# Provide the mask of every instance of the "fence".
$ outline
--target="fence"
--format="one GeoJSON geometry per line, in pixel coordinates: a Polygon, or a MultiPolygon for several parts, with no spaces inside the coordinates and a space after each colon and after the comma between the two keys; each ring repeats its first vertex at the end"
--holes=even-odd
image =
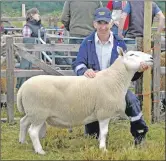
{"type": "MultiPolygon", "coordinates": [[[[16,100],[16,95],[14,95],[14,77],[31,77],[37,75],[47,74],[54,75],[75,75],[73,71],[71,70],[56,70],[56,64],[50,65],[47,64],[42,61],[34,55],[38,53],[44,51],[76,52],[78,51],[80,45],[76,44],[29,44],[17,43],[18,39],[11,36],[7,36],[6,39],[6,43],[2,44],[1,47],[3,51],[6,51],[7,63],[7,69],[1,71],[1,76],[7,78],[7,94],[6,96],[2,95],[2,102],[6,102],[7,100],[7,112],[8,118],[7,118],[9,123],[12,123],[14,119],[14,104],[16,100]],[[38,69],[32,70],[18,70],[14,69],[14,50],[18,52],[20,55],[22,57],[33,63],[38,69]],[[30,52],[32,52],[35,54],[30,54],[30,52]]],[[[158,121],[161,119],[159,103],[160,97],[160,89],[159,91],[160,83],[160,74],[165,74],[165,68],[161,68],[160,65],[160,59],[159,55],[161,48],[161,40],[159,35],[154,36],[154,46],[158,46],[155,48],[153,53],[154,57],[153,78],[152,91],[156,92],[152,92],[154,101],[152,102],[153,106],[153,113],[154,121],[158,121]]],[[[128,43],[127,46],[129,50],[133,49],[136,50],[136,47],[137,43],[131,43],[131,40],[127,39],[128,43]]],[[[66,56],[68,58],[72,58],[74,57],[68,56],[66,56]]],[[[59,57],[64,57],[64,56],[56,56],[59,57]]],[[[151,83],[150,81],[149,79],[149,83],[151,83]]]]}

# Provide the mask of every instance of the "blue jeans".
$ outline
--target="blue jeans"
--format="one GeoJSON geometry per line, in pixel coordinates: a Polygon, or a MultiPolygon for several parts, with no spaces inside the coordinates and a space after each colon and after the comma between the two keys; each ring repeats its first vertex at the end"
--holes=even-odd
{"type": "MultiPolygon", "coordinates": [[[[145,122],[142,117],[142,114],[140,105],[140,101],[138,99],[135,94],[134,94],[129,90],[128,90],[125,98],[126,100],[126,108],[125,112],[127,116],[131,118],[130,124],[131,126],[130,131],[133,137],[136,137],[138,133],[138,130],[144,130],[145,134],[148,130],[148,127],[147,127],[145,122]]],[[[100,137],[99,136],[99,122],[97,121],[86,125],[85,126],[85,133],[91,135],[96,135],[96,138],[100,137]]]]}
{"type": "MultiPolygon", "coordinates": [[[[111,31],[112,31],[114,36],[115,36],[117,40],[122,40],[118,35],[118,27],[115,25],[113,25],[111,29],[111,31]]],[[[125,37],[127,31],[124,31],[124,29],[122,35],[125,37]]]]}
{"type": "MultiPolygon", "coordinates": [[[[84,39],[70,39],[69,42],[69,44],[81,44],[83,40],[84,39]]],[[[71,56],[77,56],[77,52],[71,52],[71,56]]],[[[74,60],[76,59],[72,59],[72,62],[76,61],[74,60]]]]}

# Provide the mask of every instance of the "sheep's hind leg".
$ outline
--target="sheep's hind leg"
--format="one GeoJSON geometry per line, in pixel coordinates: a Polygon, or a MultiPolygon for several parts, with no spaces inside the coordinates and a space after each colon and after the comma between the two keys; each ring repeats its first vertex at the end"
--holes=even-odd
{"type": "Polygon", "coordinates": [[[35,150],[36,153],[43,154],[44,156],[45,152],[42,148],[39,138],[39,133],[44,123],[41,124],[37,125],[31,124],[31,125],[28,131],[33,144],[33,146],[35,150]]]}
{"type": "Polygon", "coordinates": [[[107,119],[99,121],[100,132],[99,141],[99,148],[105,151],[107,151],[106,146],[106,139],[108,131],[108,127],[110,119],[107,119]]]}
{"type": "Polygon", "coordinates": [[[22,119],[21,117],[20,123],[20,127],[19,140],[20,143],[25,143],[26,133],[27,135],[28,126],[31,124],[29,120],[27,115],[25,115],[22,119]]]}

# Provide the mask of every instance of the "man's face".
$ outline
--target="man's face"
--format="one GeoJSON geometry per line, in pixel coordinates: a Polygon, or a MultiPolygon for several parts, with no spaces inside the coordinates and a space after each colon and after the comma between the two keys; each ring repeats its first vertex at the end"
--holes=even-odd
{"type": "Polygon", "coordinates": [[[109,23],[105,21],[94,21],[94,27],[97,31],[98,34],[102,35],[106,35],[110,33],[110,28],[112,27],[112,23],[110,21],[109,23]]]}
{"type": "Polygon", "coordinates": [[[37,14],[33,14],[32,16],[34,20],[39,21],[40,20],[40,16],[39,13],[35,13],[37,14]]]}

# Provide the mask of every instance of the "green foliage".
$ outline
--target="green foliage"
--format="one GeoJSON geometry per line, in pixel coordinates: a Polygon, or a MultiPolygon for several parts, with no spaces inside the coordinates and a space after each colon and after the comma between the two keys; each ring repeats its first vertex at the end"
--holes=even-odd
{"type": "MultiPolygon", "coordinates": [[[[26,11],[27,10],[31,8],[35,7],[39,9],[41,15],[42,15],[54,12],[56,11],[57,12],[62,11],[63,6],[64,2],[48,2],[50,1],[42,2],[27,2],[25,1],[24,3],[26,7],[26,11]]],[[[23,2],[19,2],[15,1],[17,2],[2,2],[1,6],[2,12],[2,14],[4,14],[8,16],[15,17],[13,16],[17,17],[15,16],[21,16],[21,6],[23,2]]]]}
{"type": "Polygon", "coordinates": [[[166,13],[166,1],[155,1],[164,14],[166,13]]]}

